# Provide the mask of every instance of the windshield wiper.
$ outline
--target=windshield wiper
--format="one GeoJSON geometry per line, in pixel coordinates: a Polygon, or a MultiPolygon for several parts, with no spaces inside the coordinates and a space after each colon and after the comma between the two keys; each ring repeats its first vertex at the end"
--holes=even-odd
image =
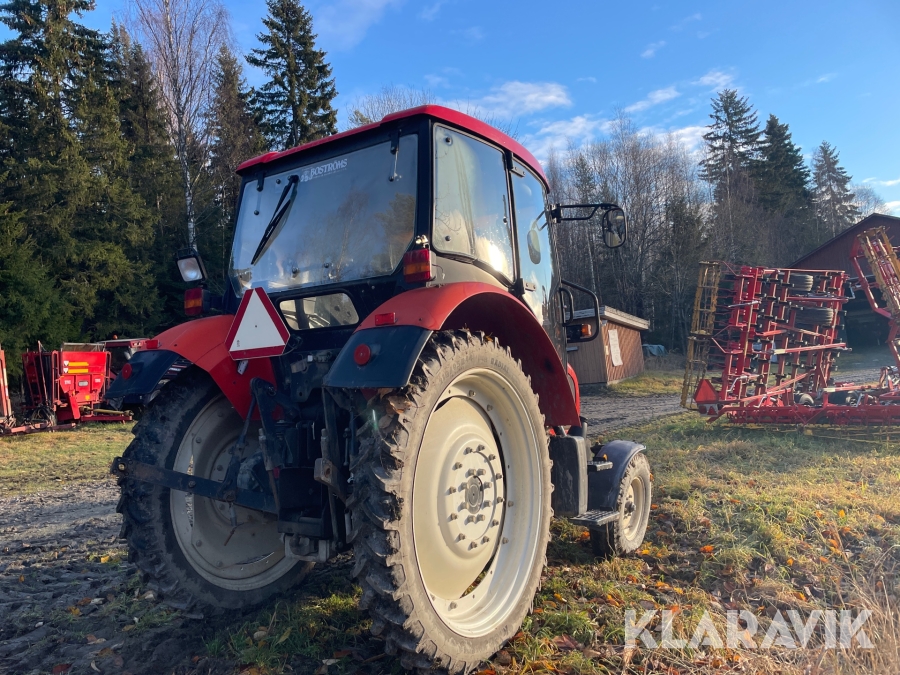
{"type": "Polygon", "coordinates": [[[285,200],[292,187],[299,181],[299,176],[295,174],[289,177],[276,206],[275,210],[265,230],[252,259],[250,264],[254,265],[265,252],[272,237],[277,227],[293,200],[293,193],[290,199],[285,200]]]}

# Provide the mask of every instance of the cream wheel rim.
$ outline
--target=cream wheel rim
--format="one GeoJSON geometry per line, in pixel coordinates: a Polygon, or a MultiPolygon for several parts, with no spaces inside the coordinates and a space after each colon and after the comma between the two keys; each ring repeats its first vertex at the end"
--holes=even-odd
{"type": "MultiPolygon", "coordinates": [[[[284,545],[278,530],[275,516],[234,506],[237,528],[232,527],[230,506],[226,503],[171,490],[169,499],[170,511],[176,539],[182,552],[193,569],[207,581],[224,589],[235,591],[248,591],[266,586],[286,574],[298,561],[285,556],[284,545]]],[[[173,470],[219,481],[224,479],[230,459],[230,451],[241,431],[243,422],[225,397],[221,395],[208,404],[192,422],[176,454],[173,470]]],[[[257,428],[252,425],[242,457],[246,459],[258,451],[257,428]]]]}
{"type": "Polygon", "coordinates": [[[412,519],[416,558],[424,585],[433,606],[444,623],[463,636],[476,637],[490,633],[505,622],[518,607],[538,557],[543,511],[543,436],[535,433],[535,426],[521,397],[504,376],[490,369],[473,369],[461,374],[443,393],[427,423],[416,464],[413,486],[412,519]]]}

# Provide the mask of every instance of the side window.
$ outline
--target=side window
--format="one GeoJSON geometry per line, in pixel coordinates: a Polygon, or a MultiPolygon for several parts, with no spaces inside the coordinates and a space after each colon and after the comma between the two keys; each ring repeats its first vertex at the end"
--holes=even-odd
{"type": "Polygon", "coordinates": [[[513,260],[509,216],[506,173],[503,155],[500,151],[463,134],[438,126],[435,130],[435,192],[433,246],[437,251],[467,255],[482,261],[509,279],[513,279],[513,260]]]}
{"type": "Polygon", "coordinates": [[[542,323],[552,320],[551,306],[552,294],[557,282],[550,240],[550,230],[547,217],[544,186],[530,171],[517,162],[516,167],[523,175],[513,174],[512,182],[515,201],[515,209],[521,276],[526,285],[524,300],[531,308],[538,320],[542,323]]]}

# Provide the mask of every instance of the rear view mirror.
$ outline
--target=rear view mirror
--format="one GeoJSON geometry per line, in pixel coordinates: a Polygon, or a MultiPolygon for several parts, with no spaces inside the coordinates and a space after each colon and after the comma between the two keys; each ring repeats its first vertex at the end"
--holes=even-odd
{"type": "Polygon", "coordinates": [[[621,208],[615,207],[604,212],[602,220],[603,242],[609,248],[617,248],[625,243],[627,236],[627,227],[625,213],[621,208]]]}

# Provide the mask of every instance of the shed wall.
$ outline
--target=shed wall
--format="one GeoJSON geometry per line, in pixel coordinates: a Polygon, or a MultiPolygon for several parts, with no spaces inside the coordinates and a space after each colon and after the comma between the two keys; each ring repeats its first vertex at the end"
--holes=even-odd
{"type": "Polygon", "coordinates": [[[644,369],[644,363],[641,342],[640,331],[611,321],[605,321],[598,338],[590,342],[569,346],[578,348],[567,352],[568,361],[574,369],[580,384],[611,384],[641,373],[644,369]],[[609,346],[609,329],[617,330],[622,366],[614,366],[609,346]]]}

